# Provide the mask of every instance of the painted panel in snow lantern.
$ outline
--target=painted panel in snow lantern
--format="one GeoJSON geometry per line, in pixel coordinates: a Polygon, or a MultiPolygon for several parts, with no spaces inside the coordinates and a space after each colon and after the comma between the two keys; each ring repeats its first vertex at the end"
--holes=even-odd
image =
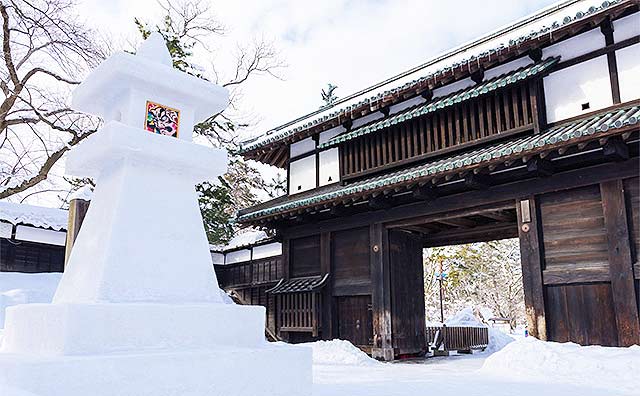
{"type": "Polygon", "coordinates": [[[178,137],[179,131],[180,110],[149,101],[146,101],[146,109],[145,130],[154,133],[174,137],[178,137]]]}

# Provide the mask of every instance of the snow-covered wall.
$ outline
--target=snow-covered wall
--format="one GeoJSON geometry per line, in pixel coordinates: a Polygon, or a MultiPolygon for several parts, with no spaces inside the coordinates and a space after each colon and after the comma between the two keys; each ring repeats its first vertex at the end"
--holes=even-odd
{"type": "Polygon", "coordinates": [[[240,262],[249,261],[251,260],[251,249],[244,249],[242,250],[230,252],[226,254],[225,263],[228,264],[236,263],[240,262]]]}
{"type": "Polygon", "coordinates": [[[310,156],[306,157],[290,163],[289,182],[289,194],[293,194],[298,193],[312,189],[316,187],[316,158],[314,154],[310,156]]]}
{"type": "Polygon", "coordinates": [[[282,255],[282,245],[278,242],[268,244],[254,247],[253,250],[253,260],[282,255]]]}
{"type": "Polygon", "coordinates": [[[613,104],[608,65],[606,55],[557,71],[544,78],[545,97],[547,121],[554,122],[607,107],[613,104]]]}
{"type": "Polygon", "coordinates": [[[16,226],[15,240],[19,240],[47,244],[61,246],[65,246],[66,242],[66,232],[62,231],[57,231],[33,227],[21,225],[16,226]]]}

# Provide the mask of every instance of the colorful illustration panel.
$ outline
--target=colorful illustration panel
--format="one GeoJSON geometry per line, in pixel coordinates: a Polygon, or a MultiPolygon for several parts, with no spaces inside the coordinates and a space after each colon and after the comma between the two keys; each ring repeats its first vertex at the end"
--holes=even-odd
{"type": "Polygon", "coordinates": [[[145,123],[145,129],[150,132],[174,137],[178,137],[180,111],[160,104],[148,101],[146,103],[146,109],[147,113],[145,123]]]}

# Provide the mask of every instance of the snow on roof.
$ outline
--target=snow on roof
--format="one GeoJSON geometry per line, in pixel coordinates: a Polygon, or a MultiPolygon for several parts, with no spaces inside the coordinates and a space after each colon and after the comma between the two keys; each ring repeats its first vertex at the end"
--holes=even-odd
{"type": "Polygon", "coordinates": [[[50,228],[57,231],[66,230],[68,223],[68,211],[63,209],[35,206],[4,201],[0,201],[0,220],[11,223],[15,225],[22,224],[26,224],[42,228],[50,228]]]}
{"type": "Polygon", "coordinates": [[[87,201],[91,201],[93,195],[93,191],[90,185],[84,185],[70,195],[69,200],[72,200],[79,199],[87,201]]]}
{"type": "Polygon", "coordinates": [[[231,250],[242,247],[253,245],[260,242],[270,239],[266,232],[257,230],[251,230],[237,235],[229,241],[229,243],[225,245],[211,245],[210,247],[212,251],[222,252],[231,250]]]}
{"type": "Polygon", "coordinates": [[[592,14],[597,14],[624,0],[570,0],[556,3],[520,20],[438,55],[421,65],[347,97],[330,106],[325,107],[261,134],[241,142],[241,152],[246,152],[275,141],[283,139],[366,103],[375,103],[387,95],[427,79],[432,79],[487,56],[498,54],[508,48],[518,45],[526,40],[544,35],[550,35],[556,30],[592,14]]]}

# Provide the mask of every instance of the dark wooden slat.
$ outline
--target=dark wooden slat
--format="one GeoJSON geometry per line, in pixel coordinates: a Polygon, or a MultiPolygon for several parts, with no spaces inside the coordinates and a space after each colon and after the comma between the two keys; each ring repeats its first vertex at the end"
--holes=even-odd
{"type": "Polygon", "coordinates": [[[629,240],[629,234],[622,181],[615,180],[601,183],[602,204],[608,240],[609,264],[615,309],[616,320],[618,329],[618,339],[621,346],[628,346],[640,343],[640,322],[636,300],[633,270],[629,240]]]}

